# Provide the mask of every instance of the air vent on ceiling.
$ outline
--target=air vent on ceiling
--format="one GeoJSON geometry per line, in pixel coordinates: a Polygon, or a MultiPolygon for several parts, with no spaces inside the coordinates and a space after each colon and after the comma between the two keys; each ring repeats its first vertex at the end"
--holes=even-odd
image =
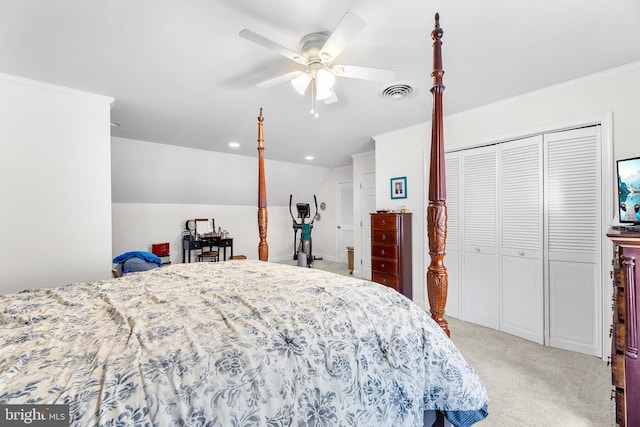
{"type": "Polygon", "coordinates": [[[396,82],[388,85],[383,88],[380,93],[380,97],[387,99],[399,99],[407,96],[411,94],[414,90],[411,84],[407,82],[396,82]]]}

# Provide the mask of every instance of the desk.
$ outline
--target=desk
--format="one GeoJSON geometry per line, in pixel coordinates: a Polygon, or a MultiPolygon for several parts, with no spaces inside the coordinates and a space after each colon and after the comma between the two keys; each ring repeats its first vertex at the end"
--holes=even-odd
{"type": "Polygon", "coordinates": [[[227,255],[226,248],[230,248],[230,260],[233,256],[233,238],[209,237],[198,240],[193,240],[185,239],[182,241],[183,249],[183,263],[187,262],[191,263],[191,250],[200,249],[208,247],[211,248],[216,247],[222,252],[223,260],[227,261],[227,255]]]}

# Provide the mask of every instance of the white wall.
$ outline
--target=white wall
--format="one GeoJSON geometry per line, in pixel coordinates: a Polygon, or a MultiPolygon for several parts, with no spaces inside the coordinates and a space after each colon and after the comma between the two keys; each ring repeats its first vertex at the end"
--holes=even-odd
{"type": "Polygon", "coordinates": [[[426,219],[423,212],[427,202],[425,184],[425,151],[429,145],[428,138],[430,131],[424,123],[413,127],[375,137],[376,147],[375,155],[376,185],[376,209],[400,210],[403,206],[412,213],[412,285],[413,300],[423,308],[428,307],[426,292],[426,279],[425,260],[428,255],[425,250],[426,232],[426,219]],[[406,199],[391,199],[390,180],[397,177],[406,177],[406,199]]]}
{"type": "Polygon", "coordinates": [[[0,257],[3,266],[0,293],[14,292],[27,288],[56,286],[78,281],[110,278],[111,258],[110,106],[113,99],[5,75],[0,75],[0,198],[2,202],[0,228],[0,257]]]}
{"type": "MultiPolygon", "coordinates": [[[[614,158],[626,158],[640,155],[640,119],[640,62],[521,96],[444,118],[445,150],[471,146],[551,129],[559,125],[612,114],[614,158]]],[[[404,203],[414,214],[413,228],[414,250],[414,299],[419,303],[416,292],[425,288],[426,277],[422,274],[422,283],[417,283],[415,271],[425,271],[428,256],[417,257],[416,240],[426,249],[426,234],[423,226],[417,225],[426,221],[421,216],[426,204],[426,179],[422,179],[424,167],[420,164],[430,146],[430,136],[431,122],[376,137],[376,174],[378,208],[395,209],[400,204],[389,199],[389,178],[397,176],[408,176],[408,199],[404,203]]],[[[612,189],[614,175],[604,179],[612,189]]],[[[444,103],[446,107],[446,94],[445,90],[444,103]]],[[[616,200],[610,200],[612,207],[616,200]]]]}
{"type": "MultiPolygon", "coordinates": [[[[257,150],[255,157],[243,156],[114,137],[112,141],[113,213],[113,257],[132,250],[150,251],[152,243],[170,242],[172,262],[181,262],[181,234],[186,220],[196,218],[215,218],[217,225],[229,231],[234,240],[234,253],[257,259],[258,232],[257,223],[257,150]]],[[[288,205],[289,195],[293,193],[293,202],[309,202],[313,207],[313,194],[319,195],[318,203],[324,198],[335,199],[335,179],[343,172],[336,173],[326,168],[268,160],[264,161],[267,188],[269,261],[279,261],[293,258],[293,227],[288,205]]],[[[331,236],[331,221],[335,221],[335,214],[322,214],[322,220],[315,223],[313,232],[314,254],[335,259],[335,235],[331,236]]],[[[327,200],[327,206],[334,205],[327,200]]]]}
{"type": "MultiPolygon", "coordinates": [[[[170,203],[257,206],[258,162],[258,153],[254,156],[245,156],[122,138],[112,137],[112,199],[114,203],[170,203]]],[[[331,172],[328,168],[268,160],[269,148],[268,143],[265,148],[265,175],[267,187],[267,204],[275,206],[288,206],[289,193],[302,200],[312,200],[312,196],[317,193],[331,172]]]]}
{"type": "MultiPolygon", "coordinates": [[[[125,252],[137,250],[150,252],[152,243],[170,242],[171,263],[182,262],[182,245],[181,234],[185,227],[186,220],[196,218],[215,218],[216,224],[229,232],[234,241],[234,255],[244,255],[251,259],[258,259],[257,249],[259,241],[257,221],[257,206],[206,205],[184,204],[126,203],[113,203],[113,249],[114,257],[125,252]]],[[[280,261],[292,258],[293,250],[291,221],[288,208],[268,206],[269,217],[267,235],[270,261],[280,261]]]]}

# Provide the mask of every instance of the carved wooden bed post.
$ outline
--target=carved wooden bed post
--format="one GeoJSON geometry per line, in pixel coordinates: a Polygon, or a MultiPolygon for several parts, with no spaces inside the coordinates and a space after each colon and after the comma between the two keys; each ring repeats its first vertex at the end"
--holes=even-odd
{"type": "Polygon", "coordinates": [[[448,287],[448,276],[444,261],[446,245],[447,220],[445,166],[444,159],[444,139],[442,101],[442,95],[445,88],[442,83],[444,71],[442,66],[441,39],[444,31],[440,28],[439,13],[435,14],[435,27],[431,34],[433,41],[433,85],[431,89],[433,96],[432,131],[430,159],[429,189],[428,193],[429,201],[427,212],[427,229],[431,262],[427,271],[427,290],[431,316],[449,336],[450,334],[447,321],[444,317],[448,287]]]}
{"type": "Polygon", "coordinates": [[[268,215],[267,209],[265,175],[264,168],[264,148],[263,125],[263,119],[262,108],[260,108],[260,113],[258,117],[258,152],[259,156],[258,177],[258,224],[260,240],[258,248],[258,252],[259,260],[264,261],[268,261],[268,244],[266,239],[267,235],[268,215]]]}

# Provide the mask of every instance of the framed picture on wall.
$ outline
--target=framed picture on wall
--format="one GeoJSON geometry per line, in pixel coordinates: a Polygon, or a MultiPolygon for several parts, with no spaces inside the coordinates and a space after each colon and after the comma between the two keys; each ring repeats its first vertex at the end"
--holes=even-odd
{"type": "Polygon", "coordinates": [[[390,185],[391,199],[403,199],[407,198],[407,182],[406,177],[397,177],[390,179],[390,185]]]}

